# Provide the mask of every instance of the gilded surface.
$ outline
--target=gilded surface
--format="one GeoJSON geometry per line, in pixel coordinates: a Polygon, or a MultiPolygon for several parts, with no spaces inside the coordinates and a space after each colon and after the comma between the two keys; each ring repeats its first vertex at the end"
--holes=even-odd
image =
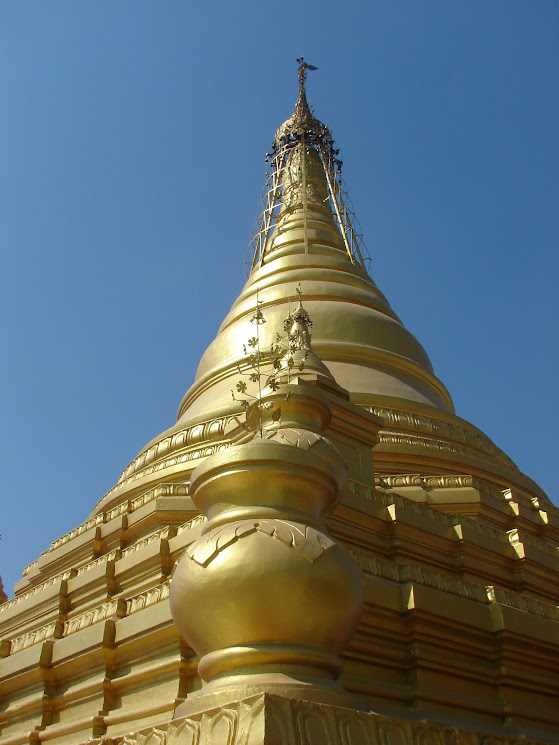
{"type": "MultiPolygon", "coordinates": [[[[340,165],[328,129],[310,113],[303,82],[309,66],[301,60],[301,88],[294,115],[278,131],[270,163],[267,199],[257,235],[251,276],[201,361],[196,380],[181,402],[177,424],[146,445],[84,523],[60,538],[24,570],[16,597],[6,602],[0,586],[0,728],[3,745],[31,743],[178,745],[285,743],[308,745],[511,745],[559,742],[559,557],[559,512],[541,491],[484,433],[454,415],[450,395],[434,374],[427,354],[403,325],[366,271],[339,180],[340,165]],[[265,317],[259,344],[271,345],[299,288],[314,322],[313,351],[296,351],[309,369],[293,380],[287,354],[273,380],[278,389],[258,394],[262,410],[249,403],[257,428],[243,420],[243,405],[230,394],[251,364],[242,347],[257,312],[265,317]]],[[[292,344],[308,339],[302,319],[292,344]]]]}
{"type": "Polygon", "coordinates": [[[326,551],[334,546],[335,542],[323,533],[308,525],[300,524],[283,520],[273,520],[259,519],[233,522],[205,536],[189,548],[187,553],[194,561],[202,566],[206,566],[217,557],[219,553],[243,538],[257,532],[280,542],[298,552],[308,561],[312,563],[326,551]]]}
{"type": "Polygon", "coordinates": [[[488,735],[474,729],[384,717],[377,714],[305,701],[295,701],[268,694],[262,694],[220,706],[176,720],[160,728],[151,728],[134,734],[108,739],[90,740],[91,745],[218,745],[279,745],[285,743],[291,745],[517,745],[522,742],[532,745],[546,745],[549,741],[536,738],[518,740],[515,736],[488,735]]]}
{"type": "MultiPolygon", "coordinates": [[[[343,695],[332,682],[332,671],[340,672],[339,656],[357,623],[363,603],[363,591],[356,566],[328,532],[324,520],[334,507],[338,490],[345,485],[345,465],[338,451],[321,434],[331,417],[330,401],[318,384],[280,376],[247,408],[247,424],[255,420],[252,441],[231,448],[226,457],[220,453],[207,459],[192,475],[190,489],[194,502],[209,518],[199,539],[188,548],[174,574],[171,590],[172,615],[184,638],[200,656],[200,674],[205,681],[201,692],[224,688],[293,691],[315,687],[331,689],[331,695],[343,695]],[[287,601],[291,598],[304,598],[304,605],[287,601]],[[252,409],[260,412],[260,417],[253,416],[252,409]],[[282,411],[280,419],[273,414],[282,411]]],[[[310,353],[309,317],[302,307],[297,311],[302,332],[294,335],[290,317],[290,353],[295,355],[302,344],[310,353]]],[[[328,388],[333,386],[330,375],[323,378],[328,388]]],[[[255,337],[256,355],[260,348],[255,337]]]]}

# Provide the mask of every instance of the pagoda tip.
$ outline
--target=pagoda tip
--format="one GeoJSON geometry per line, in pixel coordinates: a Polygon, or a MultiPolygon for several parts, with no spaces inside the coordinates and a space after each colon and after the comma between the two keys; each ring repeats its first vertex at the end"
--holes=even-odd
{"type": "Polygon", "coordinates": [[[300,87],[300,91],[304,92],[307,73],[308,70],[313,71],[318,69],[317,67],[306,63],[303,57],[301,57],[296,60],[299,65],[298,74],[298,78],[300,87]]]}

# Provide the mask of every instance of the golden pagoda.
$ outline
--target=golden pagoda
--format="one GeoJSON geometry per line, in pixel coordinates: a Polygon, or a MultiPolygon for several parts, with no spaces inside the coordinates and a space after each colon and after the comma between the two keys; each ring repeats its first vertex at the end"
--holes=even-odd
{"type": "Polygon", "coordinates": [[[455,414],[452,401],[420,343],[408,332],[366,270],[362,246],[344,191],[339,157],[330,132],[311,112],[304,89],[309,65],[299,59],[299,95],[293,115],[277,130],[269,160],[263,209],[254,238],[250,277],[200,362],[194,383],[180,402],[176,424],[146,445],[82,524],[56,541],[25,570],[11,601],[0,592],[0,729],[3,745],[74,743],[131,745],[503,745],[559,741],[559,512],[545,494],[481,431],[455,414]]]}

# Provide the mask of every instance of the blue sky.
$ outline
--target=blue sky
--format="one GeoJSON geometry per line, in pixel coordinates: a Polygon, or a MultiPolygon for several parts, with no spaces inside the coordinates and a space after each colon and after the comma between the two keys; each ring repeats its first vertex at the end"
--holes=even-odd
{"type": "Polygon", "coordinates": [[[189,2],[132,0],[83,2],[41,1],[0,4],[0,162],[0,349],[2,486],[0,571],[9,594],[22,569],[65,532],[79,524],[145,443],[174,422],[178,403],[193,379],[198,361],[244,282],[243,263],[264,179],[264,158],[276,129],[291,113],[296,96],[296,58],[302,55],[320,69],[309,77],[309,97],[317,115],[331,127],[344,160],[344,176],[372,256],[371,273],[404,322],[423,344],[454,399],[457,413],[481,428],[554,498],[558,408],[557,385],[559,133],[559,6],[555,1],[396,0],[338,3],[189,2]]]}

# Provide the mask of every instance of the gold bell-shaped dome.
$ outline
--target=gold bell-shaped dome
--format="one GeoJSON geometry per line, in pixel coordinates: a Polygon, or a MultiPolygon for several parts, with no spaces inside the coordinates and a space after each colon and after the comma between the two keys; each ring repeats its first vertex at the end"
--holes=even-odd
{"type": "Polygon", "coordinates": [[[360,403],[372,405],[379,396],[409,400],[453,412],[452,401],[444,385],[436,378],[425,350],[401,322],[366,270],[342,195],[336,170],[339,165],[329,130],[310,113],[304,89],[302,85],[294,115],[279,129],[274,142],[274,155],[270,162],[270,189],[249,279],[200,362],[195,382],[182,401],[179,410],[179,419],[184,420],[203,413],[207,408],[225,405],[229,400],[230,378],[243,363],[241,340],[248,319],[254,308],[257,294],[269,321],[266,330],[271,339],[296,284],[303,284],[306,304],[315,322],[314,350],[329,368],[337,381],[360,403]]]}
{"type": "MultiPolygon", "coordinates": [[[[230,397],[241,369],[246,369],[251,351],[243,349],[256,308],[267,318],[259,330],[262,347],[270,348],[296,298],[295,287],[302,287],[306,308],[314,321],[312,350],[316,374],[326,374],[350,394],[350,400],[385,421],[375,453],[377,480],[405,475],[413,481],[418,473],[435,477],[460,474],[488,480],[502,490],[516,485],[538,498],[548,498],[481,430],[456,415],[450,394],[434,373],[430,359],[419,341],[408,331],[368,272],[341,179],[341,164],[329,129],[312,114],[305,93],[306,67],[300,67],[299,94],[293,115],[277,130],[268,160],[267,186],[264,196],[264,207],[252,244],[252,267],[247,282],[200,361],[194,381],[179,405],[177,423],[150,443],[124,471],[116,487],[97,505],[96,510],[118,503],[133,483],[135,488],[155,483],[164,476],[163,461],[169,457],[173,473],[182,471],[171,455],[218,438],[228,441],[226,422],[240,413],[239,404],[230,397]]],[[[212,448],[200,449],[200,458],[212,448]]]]}

